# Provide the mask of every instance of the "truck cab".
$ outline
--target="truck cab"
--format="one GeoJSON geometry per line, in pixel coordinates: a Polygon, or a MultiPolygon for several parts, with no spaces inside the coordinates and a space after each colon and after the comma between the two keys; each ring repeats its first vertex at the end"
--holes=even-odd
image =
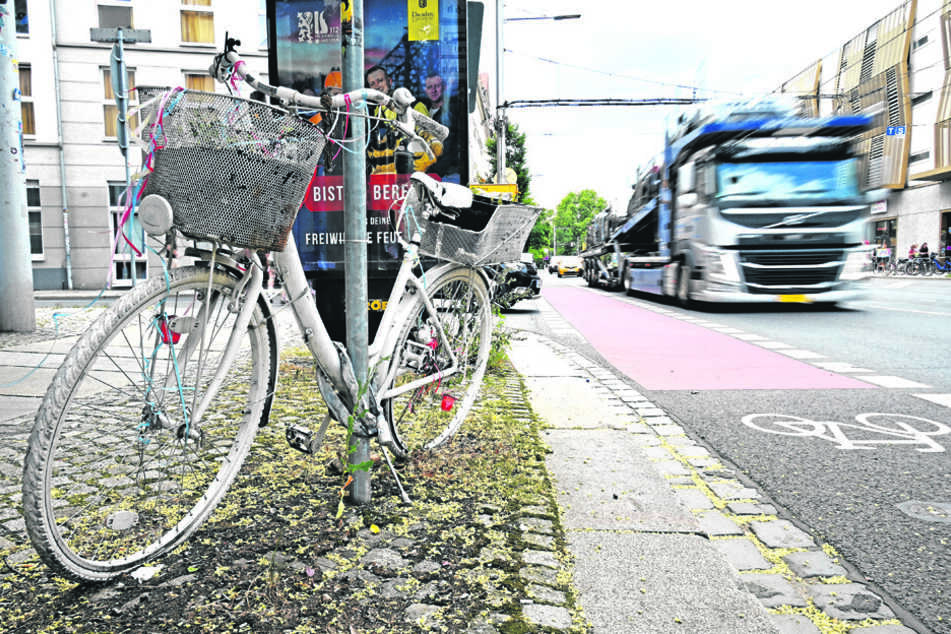
{"type": "Polygon", "coordinates": [[[831,303],[853,298],[858,290],[854,283],[868,275],[868,246],[863,242],[871,197],[862,191],[861,160],[849,139],[840,137],[777,136],[745,138],[704,147],[684,156],[673,181],[671,256],[675,264],[666,280],[667,292],[683,300],[728,301],[821,301],[831,303]]]}

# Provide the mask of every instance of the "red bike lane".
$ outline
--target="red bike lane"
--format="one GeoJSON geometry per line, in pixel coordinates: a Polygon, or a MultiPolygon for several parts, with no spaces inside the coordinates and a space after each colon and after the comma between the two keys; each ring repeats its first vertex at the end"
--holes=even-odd
{"type": "Polygon", "coordinates": [[[718,332],[621,301],[615,297],[572,287],[554,287],[544,289],[543,295],[556,310],[581,333],[600,354],[619,370],[648,390],[790,390],[877,388],[877,386],[819,368],[782,354],[718,332]]]}

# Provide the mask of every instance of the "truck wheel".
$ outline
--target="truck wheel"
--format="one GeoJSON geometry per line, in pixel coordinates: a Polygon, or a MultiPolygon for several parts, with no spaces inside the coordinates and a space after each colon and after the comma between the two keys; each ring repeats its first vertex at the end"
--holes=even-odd
{"type": "Polygon", "coordinates": [[[586,267],[584,271],[584,276],[588,286],[591,287],[597,287],[597,277],[596,272],[593,267],[586,267]]]}
{"type": "Polygon", "coordinates": [[[691,272],[690,267],[680,263],[679,267],[676,294],[677,303],[684,308],[691,308],[693,304],[690,294],[689,285],[691,272]]]}
{"type": "Polygon", "coordinates": [[[620,285],[628,296],[632,294],[631,285],[628,272],[628,268],[627,264],[623,264],[621,270],[621,278],[620,285]]]}

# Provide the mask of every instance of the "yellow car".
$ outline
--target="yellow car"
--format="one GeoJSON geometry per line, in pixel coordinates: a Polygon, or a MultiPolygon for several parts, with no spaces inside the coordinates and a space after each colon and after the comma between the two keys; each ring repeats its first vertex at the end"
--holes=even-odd
{"type": "Polygon", "coordinates": [[[557,273],[558,277],[562,277],[566,275],[581,275],[583,270],[583,259],[577,256],[562,256],[557,265],[557,273]]]}

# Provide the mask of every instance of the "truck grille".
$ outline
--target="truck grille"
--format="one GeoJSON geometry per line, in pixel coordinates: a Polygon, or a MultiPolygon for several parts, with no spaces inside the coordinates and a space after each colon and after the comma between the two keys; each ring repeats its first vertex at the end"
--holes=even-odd
{"type": "Polygon", "coordinates": [[[794,230],[808,228],[820,228],[824,227],[837,228],[861,218],[864,213],[864,207],[847,207],[843,208],[832,209],[810,216],[811,208],[772,208],[759,210],[755,208],[733,208],[721,210],[721,215],[726,219],[738,225],[751,228],[760,228],[770,226],[780,222],[787,218],[803,217],[800,221],[780,226],[786,230],[794,230]]]}
{"type": "Polygon", "coordinates": [[[842,252],[837,250],[823,250],[817,251],[810,250],[806,251],[741,251],[740,256],[741,262],[767,266],[796,266],[825,264],[832,262],[840,262],[844,259],[842,252]]]}
{"type": "Polygon", "coordinates": [[[825,290],[835,285],[845,259],[844,253],[839,250],[815,250],[771,251],[740,251],[739,256],[744,278],[750,293],[761,294],[815,292],[825,290]]]}

